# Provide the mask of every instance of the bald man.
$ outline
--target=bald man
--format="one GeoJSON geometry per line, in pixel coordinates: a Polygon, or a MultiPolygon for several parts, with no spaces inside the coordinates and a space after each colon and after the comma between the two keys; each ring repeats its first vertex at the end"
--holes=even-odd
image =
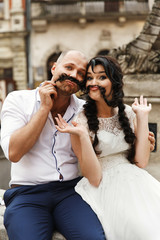
{"type": "Polygon", "coordinates": [[[24,90],[11,92],[7,97],[3,105],[1,116],[2,131],[1,132],[1,144],[6,157],[11,161],[11,172],[10,189],[7,190],[4,196],[6,207],[4,222],[10,240],[51,240],[53,232],[55,229],[62,233],[67,240],[100,240],[105,239],[104,233],[101,225],[97,217],[90,207],[75,191],[74,187],[80,179],[78,168],[78,161],[71,147],[70,137],[69,133],[64,135],[56,130],[55,123],[55,118],[59,112],[67,122],[70,122],[73,118],[82,108],[84,101],[79,99],[74,95],[79,89],[84,79],[87,62],[86,58],[80,51],[71,50],[62,54],[52,68],[52,72],[53,76],[51,81],[45,81],[39,88],[32,90],[24,90]]]}

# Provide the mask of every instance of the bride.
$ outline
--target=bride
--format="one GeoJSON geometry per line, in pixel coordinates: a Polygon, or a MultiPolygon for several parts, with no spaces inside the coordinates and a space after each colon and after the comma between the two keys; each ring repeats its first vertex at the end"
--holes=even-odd
{"type": "Polygon", "coordinates": [[[141,96],[139,101],[137,97],[131,107],[123,103],[123,77],[121,69],[117,61],[111,57],[102,56],[91,59],[87,67],[85,82],[86,92],[88,96],[84,109],[76,117],[70,126],[60,115],[56,118],[58,130],[63,133],[70,133],[73,149],[78,158],[83,177],[78,183],[75,189],[92,208],[96,213],[101,222],[108,240],[160,240],[160,183],[143,169],[147,166],[150,154],[150,143],[148,139],[149,130],[148,127],[148,116],[151,109],[151,104],[147,105],[147,100],[141,96]]]}

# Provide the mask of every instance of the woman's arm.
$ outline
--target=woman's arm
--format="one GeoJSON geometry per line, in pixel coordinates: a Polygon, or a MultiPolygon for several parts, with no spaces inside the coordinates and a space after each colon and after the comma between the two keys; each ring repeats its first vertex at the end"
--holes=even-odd
{"type": "Polygon", "coordinates": [[[150,142],[148,138],[149,133],[148,122],[148,116],[151,109],[151,105],[150,103],[148,107],[147,104],[147,99],[142,96],[140,98],[140,103],[139,103],[137,98],[136,97],[135,101],[132,106],[133,111],[136,113],[135,129],[136,140],[135,159],[136,165],[142,168],[146,167],[147,166],[150,155],[150,142]]]}
{"type": "Polygon", "coordinates": [[[71,126],[65,122],[65,120],[60,116],[62,115],[58,115],[58,119],[57,117],[56,119],[58,126],[56,126],[57,130],[58,130],[63,133],[67,133],[66,132],[71,134],[71,138],[72,146],[73,150],[79,161],[80,166],[83,177],[84,176],[88,179],[91,184],[97,187],[98,187],[102,178],[102,175],[101,166],[97,157],[94,151],[88,132],[86,128],[80,124],[76,123],[77,122],[72,121],[73,126],[71,126]]]}

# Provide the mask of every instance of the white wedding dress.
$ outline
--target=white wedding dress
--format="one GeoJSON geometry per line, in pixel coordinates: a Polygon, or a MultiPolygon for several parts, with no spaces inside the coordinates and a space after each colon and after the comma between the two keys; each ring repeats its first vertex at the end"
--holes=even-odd
{"type": "MultiPolygon", "coordinates": [[[[138,167],[127,160],[125,156],[129,146],[125,141],[123,132],[120,127],[118,119],[118,114],[110,118],[99,118],[100,125],[98,133],[99,143],[97,150],[101,151],[99,158],[99,160],[102,166],[103,174],[102,180],[98,188],[91,185],[88,180],[84,177],[80,181],[75,188],[76,192],[78,192],[86,202],[90,205],[97,215],[104,229],[107,240],[160,240],[160,183],[145,170],[138,167]]],[[[126,105],[126,113],[130,121],[131,126],[133,129],[133,120],[135,116],[130,106],[126,105]]],[[[75,121],[79,122],[87,126],[87,120],[82,111],[76,118],[75,121]]],[[[92,132],[89,136],[93,137],[92,132]]]]}

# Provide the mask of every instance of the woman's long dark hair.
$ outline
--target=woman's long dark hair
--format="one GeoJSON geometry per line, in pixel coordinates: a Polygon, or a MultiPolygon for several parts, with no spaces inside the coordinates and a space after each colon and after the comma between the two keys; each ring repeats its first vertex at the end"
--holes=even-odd
{"type": "MultiPolygon", "coordinates": [[[[135,150],[135,135],[132,130],[130,126],[129,120],[125,112],[125,106],[123,102],[124,93],[123,90],[123,80],[122,82],[123,76],[122,71],[119,64],[118,63],[115,59],[109,56],[99,56],[92,59],[91,59],[87,66],[86,76],[85,79],[85,84],[86,82],[87,72],[89,67],[91,66],[93,73],[94,71],[94,67],[97,65],[101,65],[103,66],[107,76],[110,80],[112,84],[111,92],[112,96],[112,100],[108,100],[105,96],[105,90],[104,88],[100,88],[101,93],[107,105],[113,107],[118,107],[118,112],[120,125],[123,131],[125,136],[125,141],[131,146],[129,147],[127,159],[132,163],[136,163],[134,162],[135,150]]],[[[93,142],[93,147],[96,153],[97,153],[95,149],[99,141],[97,136],[97,132],[99,128],[99,121],[97,117],[97,109],[95,101],[93,100],[88,96],[87,95],[86,103],[84,106],[84,111],[85,115],[87,118],[88,122],[89,130],[93,132],[95,135],[93,142]]]]}

